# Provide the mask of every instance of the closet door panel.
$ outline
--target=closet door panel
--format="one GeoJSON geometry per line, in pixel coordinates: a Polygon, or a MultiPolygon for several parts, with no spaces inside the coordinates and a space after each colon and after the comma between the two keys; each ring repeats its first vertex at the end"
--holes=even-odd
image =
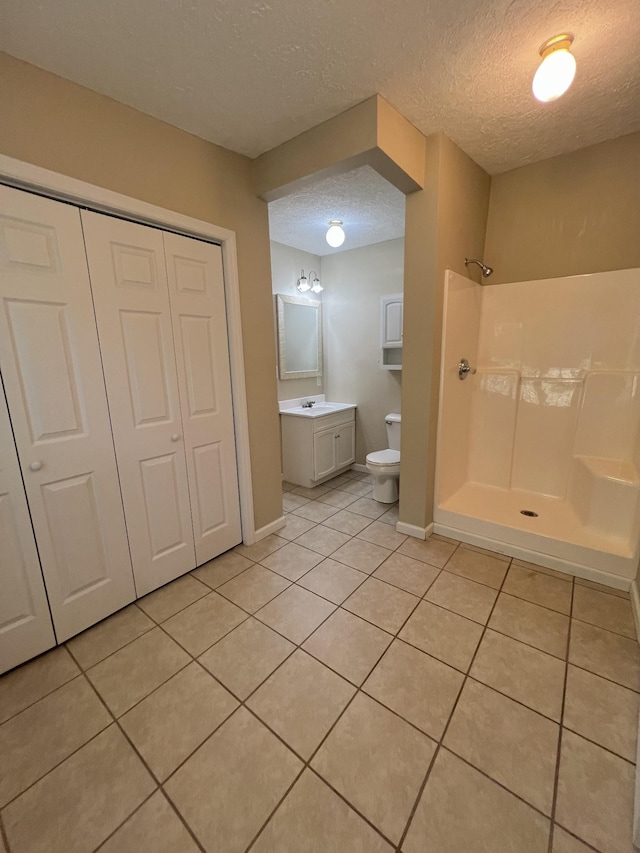
{"type": "Polygon", "coordinates": [[[200,565],[241,542],[241,530],[238,483],[222,258],[220,246],[165,232],[164,239],[179,383],[197,561],[200,565]]]}
{"type": "Polygon", "coordinates": [[[31,514],[58,641],[63,641],[130,602],[135,594],[84,250],[79,211],[68,205],[0,186],[0,299],[0,362],[31,514]]]}
{"type": "Polygon", "coordinates": [[[0,381],[0,674],[52,647],[56,642],[53,630],[35,543],[4,393],[0,381]]]}
{"type": "Polygon", "coordinates": [[[137,592],[142,596],[196,566],[185,455],[162,235],[158,230],[84,210],[82,216],[97,321],[137,592]]]}

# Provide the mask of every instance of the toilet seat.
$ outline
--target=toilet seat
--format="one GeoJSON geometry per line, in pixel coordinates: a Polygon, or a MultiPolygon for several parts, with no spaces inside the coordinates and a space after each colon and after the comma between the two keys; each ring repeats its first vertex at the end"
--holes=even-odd
{"type": "Polygon", "coordinates": [[[366,460],[367,464],[381,467],[394,465],[398,465],[400,462],[400,451],[389,449],[384,449],[386,450],[376,451],[371,453],[366,456],[366,460]]]}

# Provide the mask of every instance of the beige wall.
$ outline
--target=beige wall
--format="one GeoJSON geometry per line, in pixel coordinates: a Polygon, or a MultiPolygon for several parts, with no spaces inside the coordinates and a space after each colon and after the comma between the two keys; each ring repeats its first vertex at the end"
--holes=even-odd
{"type": "Polygon", "coordinates": [[[388,447],[384,419],[387,413],[401,411],[402,371],[380,369],[380,296],[403,292],[404,240],[401,238],[322,257],[322,280],[325,287],[324,300],[325,383],[327,398],[333,401],[357,403],[356,432],[356,462],[364,464],[367,453],[388,447]]]}
{"type": "Polygon", "coordinates": [[[486,238],[486,262],[495,268],[491,284],[640,267],[640,133],[635,133],[495,176],[492,181],[491,198],[486,238]]]}
{"type": "MultiPolygon", "coordinates": [[[[304,296],[321,302],[324,294],[315,295],[310,293],[300,294],[295,285],[303,268],[307,276],[310,270],[315,270],[322,283],[321,261],[320,257],[296,249],[277,242],[271,241],[271,252],[272,290],[274,295],[278,293],[293,296],[304,296]]],[[[323,377],[313,377],[305,379],[297,379],[277,380],[277,388],[278,400],[283,400],[309,396],[325,393],[323,377]]],[[[274,331],[276,327],[276,310],[274,297],[273,302],[273,315],[274,331]]],[[[277,346],[277,332],[275,340],[277,346]]]]}
{"type": "Polygon", "coordinates": [[[427,138],[425,189],[407,196],[405,247],[405,311],[403,389],[403,424],[401,458],[410,462],[401,466],[400,516],[402,521],[420,528],[426,527],[433,519],[434,486],[443,298],[445,269],[449,268],[463,275],[469,275],[464,263],[465,257],[482,257],[491,182],[490,176],[442,133],[427,138]]]}
{"type": "Polygon", "coordinates": [[[270,263],[267,206],[253,194],[251,161],[54,75],[0,53],[0,153],[236,231],[254,495],[255,524],[258,529],[281,516],[279,433],[276,399],[274,338],[271,317],[270,263]]]}

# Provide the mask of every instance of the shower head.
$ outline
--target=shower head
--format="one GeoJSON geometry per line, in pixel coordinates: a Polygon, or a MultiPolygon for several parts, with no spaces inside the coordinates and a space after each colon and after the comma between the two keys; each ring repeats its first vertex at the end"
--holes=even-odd
{"type": "Polygon", "coordinates": [[[465,265],[473,264],[477,264],[480,268],[482,272],[483,277],[489,277],[493,272],[493,268],[489,267],[479,260],[475,259],[469,259],[465,258],[465,265]]]}

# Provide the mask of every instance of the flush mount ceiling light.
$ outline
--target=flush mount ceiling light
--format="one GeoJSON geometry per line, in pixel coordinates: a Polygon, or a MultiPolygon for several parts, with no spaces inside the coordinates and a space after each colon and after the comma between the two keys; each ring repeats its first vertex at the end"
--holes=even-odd
{"type": "Polygon", "coordinates": [[[330,247],[336,248],[340,247],[344,242],[345,238],[345,233],[342,227],[343,222],[340,220],[331,220],[329,223],[329,228],[326,234],[326,240],[330,247]]]}
{"type": "Polygon", "coordinates": [[[542,102],[549,102],[557,99],[567,91],[574,79],[576,68],[576,58],[569,52],[575,37],[569,33],[563,33],[548,39],[539,49],[542,61],[533,78],[532,87],[533,93],[536,99],[542,102]]]}

